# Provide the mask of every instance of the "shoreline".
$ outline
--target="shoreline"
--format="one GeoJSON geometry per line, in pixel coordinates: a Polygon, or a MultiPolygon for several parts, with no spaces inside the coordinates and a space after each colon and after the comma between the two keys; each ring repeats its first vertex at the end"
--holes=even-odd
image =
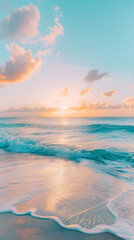
{"type": "Polygon", "coordinates": [[[15,240],[46,240],[98,240],[123,240],[123,238],[121,238],[109,232],[97,234],[88,234],[80,232],[77,230],[67,229],[63,228],[55,222],[53,220],[41,219],[35,218],[29,215],[18,216],[13,214],[14,213],[0,213],[0,240],[8,240],[6,239],[15,240]]]}

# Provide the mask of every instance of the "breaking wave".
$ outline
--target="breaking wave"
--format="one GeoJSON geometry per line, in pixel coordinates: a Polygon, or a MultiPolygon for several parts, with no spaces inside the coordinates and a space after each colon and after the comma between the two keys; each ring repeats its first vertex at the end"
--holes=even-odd
{"type": "Polygon", "coordinates": [[[0,148],[4,149],[8,151],[20,153],[28,153],[47,156],[63,157],[69,159],[81,159],[79,158],[94,160],[98,162],[101,162],[109,160],[113,161],[116,160],[122,160],[128,161],[130,162],[134,160],[134,152],[126,152],[117,150],[107,149],[94,149],[92,150],[75,148],[67,146],[55,145],[49,145],[41,144],[37,141],[33,140],[29,138],[13,137],[1,137],[0,140],[0,148]]]}

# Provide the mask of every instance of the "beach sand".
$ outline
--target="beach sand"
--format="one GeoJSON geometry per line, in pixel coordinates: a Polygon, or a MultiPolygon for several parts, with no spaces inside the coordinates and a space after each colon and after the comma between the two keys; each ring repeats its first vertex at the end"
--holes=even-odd
{"type": "Polygon", "coordinates": [[[34,218],[29,215],[21,216],[17,216],[11,213],[1,213],[0,216],[0,240],[120,240],[123,238],[120,238],[110,233],[94,234],[85,234],[75,230],[71,230],[65,229],[61,227],[56,223],[51,220],[47,220],[34,218]]]}

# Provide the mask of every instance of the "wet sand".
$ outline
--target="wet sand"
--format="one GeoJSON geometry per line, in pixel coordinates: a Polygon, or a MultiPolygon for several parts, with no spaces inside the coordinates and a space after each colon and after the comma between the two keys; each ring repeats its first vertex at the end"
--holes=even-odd
{"type": "Polygon", "coordinates": [[[123,238],[120,238],[110,233],[94,234],[87,234],[74,230],[68,230],[61,227],[56,223],[51,220],[47,220],[34,218],[29,215],[21,216],[17,216],[11,213],[1,213],[0,216],[0,240],[120,240],[123,238]]]}

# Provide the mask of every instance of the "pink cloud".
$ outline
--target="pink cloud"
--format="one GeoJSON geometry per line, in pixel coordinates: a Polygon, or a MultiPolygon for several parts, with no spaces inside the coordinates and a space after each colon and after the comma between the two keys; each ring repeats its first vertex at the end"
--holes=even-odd
{"type": "Polygon", "coordinates": [[[96,110],[100,109],[105,110],[103,109],[107,110],[122,109],[134,109],[134,97],[127,97],[124,101],[118,104],[114,105],[110,104],[107,102],[106,101],[104,102],[91,103],[86,101],[86,100],[81,101],[78,106],[74,106],[67,109],[69,110],[76,111],[92,110],[96,110]]]}
{"type": "Polygon", "coordinates": [[[117,89],[113,89],[112,91],[112,89],[106,92],[104,92],[100,95],[107,97],[110,97],[114,95],[116,92],[117,94],[117,89]]]}
{"type": "Polygon", "coordinates": [[[83,96],[89,93],[89,88],[86,88],[80,92],[80,95],[83,96]]]}
{"type": "Polygon", "coordinates": [[[62,110],[59,108],[54,107],[40,106],[39,107],[33,106],[29,106],[25,105],[23,106],[22,106],[19,108],[10,107],[9,109],[2,111],[0,111],[0,113],[5,112],[5,113],[7,112],[11,112],[9,113],[14,112],[12,113],[19,112],[23,112],[21,113],[25,112],[28,112],[33,113],[31,112],[35,113],[39,113],[43,112],[41,113],[50,112],[56,112],[62,110]]]}
{"type": "Polygon", "coordinates": [[[127,107],[133,108],[134,106],[134,97],[127,97],[124,101],[124,106],[127,107]]]}
{"type": "Polygon", "coordinates": [[[38,34],[38,30],[37,28],[39,23],[40,15],[39,11],[38,11],[37,7],[32,4],[27,5],[29,6],[25,6],[14,10],[13,12],[3,19],[0,20],[0,39],[3,40],[9,40],[13,41],[18,40],[24,42],[26,42],[26,40],[33,38],[38,34]]]}
{"type": "Polygon", "coordinates": [[[41,42],[42,40],[45,44],[45,45],[49,46],[47,45],[52,45],[56,44],[56,38],[61,35],[64,35],[64,30],[63,26],[59,23],[59,18],[55,18],[55,20],[56,26],[55,24],[53,28],[51,27],[49,27],[50,32],[48,32],[50,33],[42,38],[41,37],[41,42]]]}
{"type": "Polygon", "coordinates": [[[37,54],[39,56],[43,56],[52,55],[52,48],[48,48],[50,49],[47,49],[44,51],[39,50],[37,54]]]}
{"type": "Polygon", "coordinates": [[[85,100],[81,101],[79,106],[74,107],[70,107],[69,111],[70,110],[77,111],[90,110],[103,109],[107,108],[107,102],[103,102],[93,103],[89,103],[85,100]]]}
{"type": "Polygon", "coordinates": [[[61,91],[58,93],[61,94],[63,96],[69,96],[70,94],[70,89],[71,88],[67,87],[65,88],[61,91]]]}
{"type": "Polygon", "coordinates": [[[2,66],[0,66],[0,84],[11,83],[13,83],[21,81],[28,78],[30,74],[34,71],[38,69],[41,63],[41,60],[38,55],[35,59],[34,59],[32,55],[31,50],[25,51],[24,48],[19,47],[16,43],[11,43],[11,47],[7,46],[7,49],[10,51],[11,55],[10,60],[9,60],[2,66]]]}

